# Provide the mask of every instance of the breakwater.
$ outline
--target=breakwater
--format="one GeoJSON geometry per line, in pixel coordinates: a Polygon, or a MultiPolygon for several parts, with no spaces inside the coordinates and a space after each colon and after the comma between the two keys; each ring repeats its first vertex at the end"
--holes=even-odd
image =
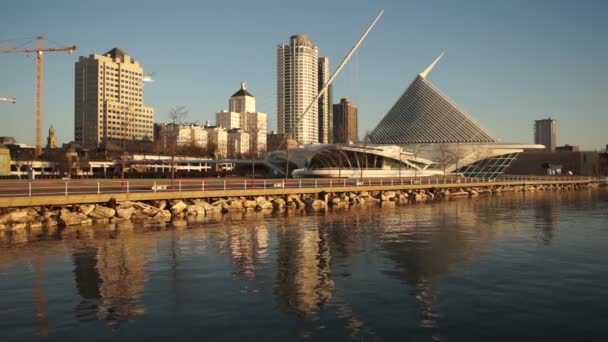
{"type": "MultiPolygon", "coordinates": [[[[467,198],[509,192],[564,191],[595,188],[599,182],[591,180],[562,180],[558,181],[459,183],[395,184],[369,185],[361,184],[339,187],[289,188],[282,187],[261,189],[218,190],[173,192],[96,194],[88,195],[56,196],[25,197],[23,203],[32,202],[31,205],[5,206],[0,209],[0,232],[4,233],[24,229],[36,230],[53,229],[64,226],[87,225],[95,223],[114,223],[128,220],[137,221],[163,221],[190,216],[219,215],[226,212],[248,210],[280,211],[289,210],[317,211],[346,209],[360,205],[391,203],[398,205],[409,205],[452,198],[467,198]]],[[[20,200],[13,198],[8,201],[20,200]]]]}

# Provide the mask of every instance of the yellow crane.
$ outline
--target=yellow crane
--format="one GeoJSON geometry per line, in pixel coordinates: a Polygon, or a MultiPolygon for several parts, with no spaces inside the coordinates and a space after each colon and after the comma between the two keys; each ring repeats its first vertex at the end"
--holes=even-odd
{"type": "Polygon", "coordinates": [[[74,45],[68,47],[50,48],[43,48],[43,37],[39,36],[37,39],[37,47],[31,48],[0,48],[0,53],[36,53],[37,58],[36,69],[37,71],[36,78],[36,145],[35,156],[38,157],[42,151],[42,88],[43,80],[43,52],[67,51],[69,55],[78,48],[74,45]]]}

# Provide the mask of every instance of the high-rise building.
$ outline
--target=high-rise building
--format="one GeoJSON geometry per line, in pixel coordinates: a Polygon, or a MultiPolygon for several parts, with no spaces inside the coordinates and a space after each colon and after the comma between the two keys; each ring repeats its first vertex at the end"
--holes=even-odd
{"type": "Polygon", "coordinates": [[[534,143],[544,145],[546,150],[551,151],[555,151],[557,143],[557,125],[556,120],[550,118],[546,118],[548,119],[535,120],[534,131],[534,143]]]}
{"type": "Polygon", "coordinates": [[[342,98],[339,104],[333,104],[333,142],[340,144],[348,144],[357,142],[358,122],[358,108],[346,98],[342,98]]]}
{"type": "Polygon", "coordinates": [[[254,96],[250,92],[246,90],[245,82],[241,82],[241,88],[235,93],[231,97],[229,101],[229,111],[241,113],[246,112],[256,112],[256,101],[254,96]]]}
{"type": "MultiPolygon", "coordinates": [[[[318,100],[318,110],[319,116],[318,120],[319,126],[319,142],[321,143],[328,144],[333,142],[332,136],[333,134],[332,102],[332,85],[330,85],[326,91],[318,100]]],[[[329,73],[329,59],[326,57],[320,57],[318,65],[318,89],[321,90],[324,85],[328,82],[330,76],[329,73]]]]}
{"type": "Polygon", "coordinates": [[[247,140],[249,145],[248,150],[241,153],[252,153],[258,156],[266,150],[267,120],[267,113],[256,112],[256,105],[255,98],[250,92],[246,90],[244,82],[241,82],[241,87],[237,92],[232,95],[229,101],[229,110],[216,113],[216,125],[228,130],[239,129],[248,134],[247,140]]]}
{"type": "Polygon", "coordinates": [[[279,133],[288,133],[292,131],[290,138],[294,139],[300,144],[307,144],[319,142],[318,103],[313,103],[304,117],[300,118],[306,109],[316,97],[318,93],[318,67],[319,63],[318,54],[318,48],[313,45],[306,35],[299,34],[290,37],[289,45],[279,44],[277,48],[277,121],[279,133]]]}
{"type": "Polygon", "coordinates": [[[115,48],[102,55],[92,53],[89,57],[81,56],[75,66],[75,141],[83,146],[97,146],[109,141],[142,140],[152,140],[154,135],[154,108],[144,106],[143,95],[143,82],[144,72],[138,61],[133,59],[119,48],[115,48]]]}

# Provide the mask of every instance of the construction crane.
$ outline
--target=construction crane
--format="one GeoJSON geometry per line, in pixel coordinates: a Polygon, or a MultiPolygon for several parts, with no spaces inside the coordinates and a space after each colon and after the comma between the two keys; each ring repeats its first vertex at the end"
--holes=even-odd
{"type": "Polygon", "coordinates": [[[14,104],[16,103],[16,99],[12,97],[0,97],[0,101],[11,102],[14,104]]]}
{"type": "Polygon", "coordinates": [[[37,57],[36,70],[37,71],[36,78],[36,143],[35,156],[38,157],[42,152],[42,106],[43,72],[43,53],[46,52],[67,51],[69,55],[78,48],[74,45],[68,47],[50,48],[43,48],[43,37],[39,36],[37,39],[37,47],[33,48],[0,48],[0,53],[36,53],[37,57]]]}

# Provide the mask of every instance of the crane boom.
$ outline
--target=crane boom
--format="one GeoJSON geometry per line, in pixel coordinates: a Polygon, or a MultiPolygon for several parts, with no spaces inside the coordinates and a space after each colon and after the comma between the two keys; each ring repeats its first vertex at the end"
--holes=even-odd
{"type": "Polygon", "coordinates": [[[43,48],[43,37],[39,36],[37,39],[37,48],[0,48],[0,53],[36,53],[37,57],[36,70],[37,70],[36,79],[36,112],[35,116],[36,124],[36,142],[35,157],[38,157],[42,152],[42,101],[43,79],[43,53],[48,52],[67,51],[69,55],[78,48],[74,45],[66,47],[52,48],[43,48]]]}
{"type": "Polygon", "coordinates": [[[14,104],[15,102],[16,104],[16,99],[12,97],[0,97],[0,101],[11,102],[14,104]]]}

